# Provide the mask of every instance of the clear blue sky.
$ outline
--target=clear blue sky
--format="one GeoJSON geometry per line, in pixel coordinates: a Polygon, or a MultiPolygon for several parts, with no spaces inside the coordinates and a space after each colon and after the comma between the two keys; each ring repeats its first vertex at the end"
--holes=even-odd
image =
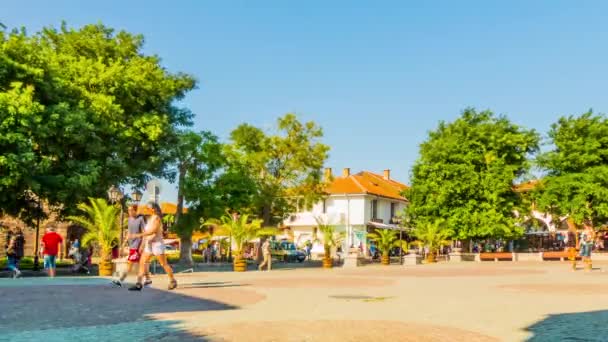
{"type": "MultiPolygon", "coordinates": [[[[315,120],[325,129],[325,142],[332,147],[328,165],[338,172],[344,167],[381,172],[385,168],[393,169],[393,178],[407,182],[410,168],[417,157],[418,145],[440,120],[453,120],[467,105],[508,115],[514,121],[545,133],[559,115],[581,113],[590,108],[600,112],[607,111],[608,98],[606,94],[608,38],[608,1],[218,1],[56,1],[3,1],[0,5],[0,21],[10,27],[26,26],[31,33],[47,25],[58,25],[65,19],[72,27],[100,21],[115,28],[145,34],[146,52],[160,55],[167,69],[190,73],[200,81],[199,88],[188,95],[184,103],[196,113],[196,128],[210,130],[225,139],[233,127],[244,121],[270,129],[277,117],[287,112],[296,112],[304,120],[315,120]]],[[[168,191],[163,198],[173,200],[174,192],[168,191]]]]}

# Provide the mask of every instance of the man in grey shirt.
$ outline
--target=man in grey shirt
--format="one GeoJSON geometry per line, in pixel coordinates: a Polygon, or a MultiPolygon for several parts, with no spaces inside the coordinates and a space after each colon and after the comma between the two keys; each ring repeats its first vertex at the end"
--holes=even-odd
{"type": "MultiPolygon", "coordinates": [[[[144,245],[142,242],[142,238],[135,238],[126,240],[129,246],[129,255],[127,259],[127,270],[122,272],[119,279],[112,281],[113,286],[122,287],[122,283],[132,269],[134,265],[138,264],[144,245]]],[[[136,205],[131,205],[128,210],[129,217],[128,218],[128,232],[130,235],[137,234],[141,234],[145,228],[145,222],[142,216],[137,216],[138,206],[136,205]]],[[[146,286],[152,283],[149,272],[147,272],[145,276],[146,278],[144,284],[146,286]]]]}

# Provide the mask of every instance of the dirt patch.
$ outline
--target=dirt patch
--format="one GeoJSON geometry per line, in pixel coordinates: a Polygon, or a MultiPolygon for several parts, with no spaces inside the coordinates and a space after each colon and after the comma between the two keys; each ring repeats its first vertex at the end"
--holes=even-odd
{"type": "Polygon", "coordinates": [[[608,285],[600,284],[585,284],[581,283],[563,284],[545,283],[547,284],[507,284],[498,286],[498,288],[508,290],[510,291],[539,293],[555,295],[555,294],[566,295],[597,295],[604,294],[608,289],[608,285]]]}
{"type": "Polygon", "coordinates": [[[421,341],[425,342],[438,341],[454,341],[481,342],[500,341],[495,338],[477,333],[460,329],[441,326],[390,321],[287,321],[283,322],[273,321],[271,322],[240,322],[229,324],[215,325],[196,332],[203,335],[211,341],[327,341],[391,341],[408,342],[421,341]]]}
{"type": "Polygon", "coordinates": [[[312,277],[308,278],[285,278],[259,279],[244,281],[243,284],[247,284],[255,287],[274,288],[356,288],[381,287],[391,285],[396,281],[389,279],[378,279],[362,277],[346,277],[324,278],[317,278],[312,277]]]}

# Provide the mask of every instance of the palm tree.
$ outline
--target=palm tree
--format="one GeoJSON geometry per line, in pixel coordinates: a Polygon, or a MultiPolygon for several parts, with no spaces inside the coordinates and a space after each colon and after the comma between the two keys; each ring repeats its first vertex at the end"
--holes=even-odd
{"type": "Polygon", "coordinates": [[[417,225],[413,231],[413,235],[420,241],[422,245],[428,246],[429,250],[427,257],[427,262],[436,262],[436,255],[440,247],[449,243],[448,239],[452,236],[453,232],[445,227],[445,221],[441,220],[436,220],[433,222],[424,222],[417,225]]]}
{"type": "Polygon", "coordinates": [[[218,230],[214,231],[214,235],[231,235],[232,243],[235,247],[233,251],[234,259],[234,271],[246,271],[246,264],[243,255],[245,244],[249,241],[258,237],[276,235],[276,228],[262,227],[262,220],[257,219],[249,220],[249,215],[245,214],[240,216],[227,211],[227,214],[222,216],[219,220],[215,219],[208,220],[203,223],[203,226],[216,226],[218,230]]]}
{"type": "Polygon", "coordinates": [[[90,204],[82,203],[78,204],[78,209],[85,214],[82,216],[72,216],[68,217],[69,220],[85,228],[86,232],[81,241],[82,245],[85,246],[95,243],[100,249],[101,262],[100,265],[100,275],[112,275],[112,249],[117,246],[121,233],[119,221],[120,208],[109,204],[105,199],[99,198],[89,198],[90,204]]]}
{"type": "MultiPolygon", "coordinates": [[[[324,251],[323,268],[333,268],[333,261],[331,255],[331,249],[336,248],[342,244],[345,238],[345,232],[336,232],[336,226],[334,225],[327,224],[324,220],[319,217],[315,217],[316,222],[317,220],[318,229],[321,233],[322,237],[322,242],[324,246],[324,251]]],[[[320,240],[317,236],[314,241],[319,242],[320,240]]]]}
{"type": "Polygon", "coordinates": [[[382,259],[381,261],[383,265],[390,265],[390,258],[389,254],[391,249],[394,247],[402,247],[403,244],[402,241],[397,239],[398,231],[394,230],[386,229],[379,229],[374,232],[368,234],[369,239],[376,242],[378,247],[382,254],[382,259]]]}

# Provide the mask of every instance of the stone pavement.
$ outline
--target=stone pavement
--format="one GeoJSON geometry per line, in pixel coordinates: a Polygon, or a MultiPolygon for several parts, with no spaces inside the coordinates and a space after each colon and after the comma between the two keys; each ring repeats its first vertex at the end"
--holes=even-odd
{"type": "Polygon", "coordinates": [[[0,341],[201,341],[471,341],[560,341],[565,340],[608,341],[608,271],[608,264],[600,265],[593,272],[571,271],[567,263],[553,262],[488,263],[441,264],[406,267],[372,265],[354,269],[288,269],[270,272],[205,272],[177,275],[180,286],[177,291],[166,291],[167,279],[161,275],[154,277],[154,286],[139,294],[109,287],[107,279],[91,277],[0,279],[0,341]]]}

